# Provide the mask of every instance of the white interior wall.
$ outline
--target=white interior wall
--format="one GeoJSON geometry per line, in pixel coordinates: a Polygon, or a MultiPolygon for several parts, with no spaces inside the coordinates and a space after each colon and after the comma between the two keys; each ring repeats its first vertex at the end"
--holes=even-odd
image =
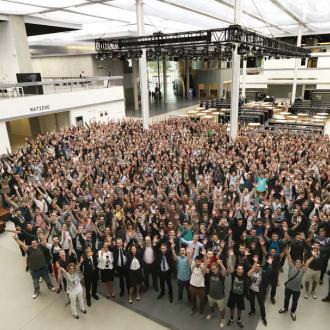
{"type": "Polygon", "coordinates": [[[38,117],[40,126],[40,130],[42,134],[44,134],[48,132],[53,130],[57,130],[57,126],[55,114],[51,114],[47,115],[38,117]]]}
{"type": "Polygon", "coordinates": [[[57,113],[55,114],[57,123],[57,127],[60,128],[69,127],[70,125],[69,117],[69,113],[67,112],[60,112],[62,113],[57,113]]]}
{"type": "Polygon", "coordinates": [[[20,120],[15,120],[10,122],[10,128],[11,134],[28,137],[32,136],[30,124],[28,119],[18,119],[20,120]]]}
{"type": "Polygon", "coordinates": [[[79,55],[77,56],[56,56],[42,57],[32,58],[32,64],[34,72],[40,72],[42,77],[79,77],[80,71],[84,70],[86,76],[90,77],[95,75],[92,55],[79,55]]]}
{"type": "Polygon", "coordinates": [[[124,100],[120,100],[122,101],[117,101],[109,103],[93,105],[93,106],[80,107],[79,109],[71,110],[69,115],[70,117],[70,122],[72,125],[76,125],[76,118],[82,116],[84,123],[97,122],[106,122],[110,120],[119,120],[125,118],[125,107],[124,100]]]}

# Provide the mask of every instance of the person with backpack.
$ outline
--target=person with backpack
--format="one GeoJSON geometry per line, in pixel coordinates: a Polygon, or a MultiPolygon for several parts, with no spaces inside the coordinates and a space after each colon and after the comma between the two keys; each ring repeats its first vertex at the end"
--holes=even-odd
{"type": "Polygon", "coordinates": [[[317,254],[316,250],[311,251],[312,256],[307,260],[304,266],[302,260],[298,259],[293,264],[289,248],[287,248],[286,253],[289,265],[288,280],[284,283],[285,289],[284,307],[279,310],[280,314],[288,312],[289,304],[292,295],[291,317],[294,322],[296,319],[296,311],[301,290],[302,286],[302,280],[310,264],[314,259],[317,254]]]}

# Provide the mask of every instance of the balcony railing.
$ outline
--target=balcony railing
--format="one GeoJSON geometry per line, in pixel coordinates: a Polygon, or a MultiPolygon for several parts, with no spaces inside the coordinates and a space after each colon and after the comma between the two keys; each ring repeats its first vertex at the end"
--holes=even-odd
{"type": "Polygon", "coordinates": [[[22,97],[33,96],[43,94],[65,93],[68,92],[81,91],[81,89],[106,88],[113,86],[121,86],[122,84],[123,76],[100,76],[98,77],[77,78],[65,77],[60,77],[63,79],[57,79],[57,77],[49,77],[45,78],[41,81],[34,82],[12,83],[0,83],[0,100],[15,97],[22,97]]]}

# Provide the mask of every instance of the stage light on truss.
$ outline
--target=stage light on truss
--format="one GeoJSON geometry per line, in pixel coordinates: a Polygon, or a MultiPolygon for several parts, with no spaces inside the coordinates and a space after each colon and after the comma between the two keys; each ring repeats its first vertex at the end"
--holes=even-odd
{"type": "Polygon", "coordinates": [[[154,55],[153,49],[148,49],[146,52],[146,58],[150,60],[153,59],[154,55]]]}
{"type": "Polygon", "coordinates": [[[116,54],[114,52],[110,52],[108,55],[109,59],[113,59],[116,58],[116,54]]]}
{"type": "Polygon", "coordinates": [[[225,53],[230,53],[233,52],[231,51],[235,49],[234,45],[230,44],[226,44],[224,48],[225,53]]]}
{"type": "Polygon", "coordinates": [[[209,53],[209,51],[208,47],[203,47],[203,50],[202,48],[201,52],[204,57],[208,57],[209,53]]]}
{"type": "Polygon", "coordinates": [[[166,55],[170,57],[173,57],[175,55],[175,51],[174,48],[170,48],[166,49],[166,55]]]}
{"type": "Polygon", "coordinates": [[[214,56],[216,57],[220,57],[221,55],[221,47],[215,47],[214,50],[214,56]]]}
{"type": "Polygon", "coordinates": [[[185,52],[183,48],[179,48],[176,52],[176,54],[179,58],[183,58],[185,54],[185,52]]]}
{"type": "Polygon", "coordinates": [[[158,58],[162,57],[162,53],[161,49],[155,49],[154,56],[154,57],[158,58]]]}
{"type": "Polygon", "coordinates": [[[247,53],[247,47],[244,45],[239,45],[237,49],[237,53],[240,55],[246,55],[247,53]]]}
{"type": "Polygon", "coordinates": [[[136,50],[135,52],[134,50],[133,57],[133,58],[138,59],[142,57],[143,51],[141,50],[136,50]]]}

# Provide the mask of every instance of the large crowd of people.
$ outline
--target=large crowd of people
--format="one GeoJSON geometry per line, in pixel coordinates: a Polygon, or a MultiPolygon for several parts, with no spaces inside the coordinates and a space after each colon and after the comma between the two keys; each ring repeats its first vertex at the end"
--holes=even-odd
{"type": "MultiPolygon", "coordinates": [[[[130,305],[143,298],[143,291],[155,290],[155,299],[164,299],[166,293],[170,302],[190,304],[192,314],[199,312],[203,318],[210,319],[220,310],[220,327],[233,325],[235,316],[238,327],[243,328],[241,316],[247,308],[249,317],[259,312],[263,323],[267,325],[265,300],[269,299],[275,305],[277,290],[285,290],[285,299],[279,313],[290,311],[291,319],[296,321],[296,312],[301,291],[305,299],[318,299],[318,285],[330,285],[326,275],[330,251],[330,146],[328,137],[301,135],[291,135],[241,130],[235,142],[230,140],[225,127],[220,124],[172,119],[154,123],[145,132],[140,121],[109,122],[69,128],[39,136],[25,148],[10,155],[2,155],[0,163],[2,201],[10,210],[10,219],[15,225],[13,236],[26,260],[26,271],[30,271],[33,281],[33,299],[40,294],[40,283],[43,279],[50,291],[64,291],[73,316],[78,319],[77,302],[82,313],[88,311],[87,307],[98,300],[98,287],[103,285],[108,299],[126,296],[130,305]],[[283,286],[278,286],[279,275],[288,262],[287,280],[283,286]],[[229,293],[225,294],[225,280],[228,275],[230,279],[229,293]],[[229,308],[229,315],[225,321],[225,309],[229,308]],[[254,301],[258,302],[258,312],[254,301]]],[[[329,292],[323,301],[330,302],[330,287],[329,292]]]]}

